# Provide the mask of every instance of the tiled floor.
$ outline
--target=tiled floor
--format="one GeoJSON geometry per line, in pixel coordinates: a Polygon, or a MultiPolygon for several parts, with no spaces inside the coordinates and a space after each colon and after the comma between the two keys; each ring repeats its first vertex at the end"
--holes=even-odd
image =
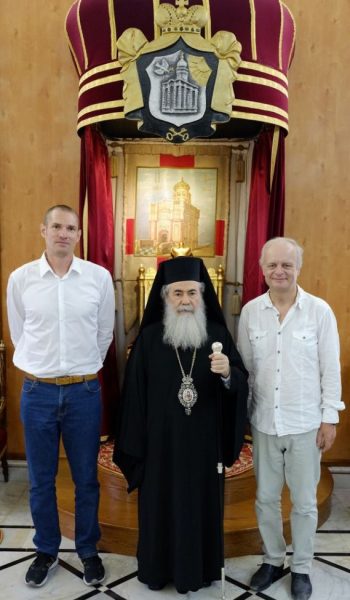
{"type": "MultiPolygon", "coordinates": [[[[47,584],[40,588],[29,588],[24,583],[23,577],[33,557],[34,548],[32,542],[33,531],[28,506],[28,488],[26,468],[13,465],[10,468],[10,482],[3,483],[0,476],[0,526],[5,536],[0,547],[0,598],[6,600],[83,600],[91,598],[98,600],[106,600],[110,598],[117,600],[179,600],[184,597],[193,600],[220,600],[222,586],[218,583],[207,589],[181,596],[170,586],[159,592],[152,592],[137,581],[137,565],[134,558],[111,554],[101,554],[106,568],[107,578],[102,586],[86,587],[83,582],[81,564],[74,551],[73,543],[64,537],[61,545],[59,565],[50,575],[47,584]]],[[[312,600],[346,600],[350,598],[350,470],[336,468],[333,473],[335,483],[331,516],[316,535],[315,554],[312,575],[313,590],[312,600]]],[[[290,598],[290,582],[289,569],[286,568],[284,576],[263,593],[255,594],[249,590],[249,580],[261,560],[261,556],[245,556],[226,560],[226,600],[241,600],[259,598],[267,600],[286,600],[290,598]]]]}

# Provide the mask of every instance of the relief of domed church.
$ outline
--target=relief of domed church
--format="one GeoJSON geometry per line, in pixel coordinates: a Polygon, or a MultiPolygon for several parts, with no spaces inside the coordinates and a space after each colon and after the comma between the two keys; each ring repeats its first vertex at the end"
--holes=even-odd
{"type": "Polygon", "coordinates": [[[176,64],[176,78],[172,77],[162,83],[161,88],[161,112],[164,114],[182,114],[197,113],[199,106],[199,96],[200,86],[189,82],[189,68],[183,52],[180,52],[180,57],[176,64]]]}

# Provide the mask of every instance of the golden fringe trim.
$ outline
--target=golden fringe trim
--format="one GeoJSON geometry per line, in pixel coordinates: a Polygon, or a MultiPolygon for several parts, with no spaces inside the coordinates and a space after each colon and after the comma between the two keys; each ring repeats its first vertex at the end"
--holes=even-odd
{"type": "Polygon", "coordinates": [[[237,99],[235,99],[233,103],[233,108],[238,107],[253,108],[251,109],[262,110],[272,112],[278,114],[283,117],[288,121],[288,112],[280,108],[270,104],[253,101],[248,101],[237,99]]]}
{"type": "Polygon", "coordinates": [[[279,91],[288,98],[288,91],[281,85],[273,81],[263,78],[252,76],[245,75],[237,73],[237,80],[239,81],[270,87],[279,91]]]}
{"type": "Polygon", "coordinates": [[[249,120],[258,121],[265,123],[277,125],[285,129],[288,133],[289,128],[287,123],[277,118],[270,117],[263,115],[255,115],[251,113],[240,112],[238,111],[232,111],[232,118],[237,118],[249,120]]]}
{"type": "Polygon", "coordinates": [[[274,129],[272,145],[271,154],[270,175],[270,191],[271,193],[275,170],[277,154],[279,143],[279,136],[280,132],[279,128],[275,125],[274,129]]]}
{"type": "Polygon", "coordinates": [[[84,73],[81,77],[79,81],[80,86],[84,81],[90,77],[94,76],[96,74],[108,71],[117,68],[121,68],[121,66],[120,62],[116,60],[112,62],[104,64],[89,70],[84,73]]]}
{"type": "Polygon", "coordinates": [[[114,8],[114,4],[113,0],[108,0],[109,23],[110,23],[111,46],[111,60],[115,60],[117,56],[117,37],[116,24],[114,8]]]}
{"type": "Polygon", "coordinates": [[[126,118],[124,112],[113,112],[115,113],[111,113],[102,115],[94,116],[79,122],[77,126],[77,130],[79,131],[82,127],[104,121],[116,119],[122,119],[126,118]]]}
{"type": "Polygon", "coordinates": [[[93,104],[86,107],[80,111],[79,110],[78,116],[78,120],[82,118],[85,114],[90,113],[96,110],[100,110],[114,108],[124,107],[124,101],[122,100],[116,100],[114,101],[109,101],[93,104]]]}
{"type": "Polygon", "coordinates": [[[85,71],[88,67],[88,58],[86,49],[85,42],[82,30],[80,18],[80,11],[81,1],[83,0],[79,0],[77,11],[77,17],[78,27],[82,45],[83,51],[84,59],[85,71]]]}
{"type": "Polygon", "coordinates": [[[106,77],[105,78],[97,79],[83,86],[80,90],[78,96],[79,97],[89,90],[99,86],[104,85],[118,81],[122,81],[122,77],[118,74],[115,75],[106,77]]]}
{"type": "Polygon", "coordinates": [[[256,63],[248,61],[242,61],[240,64],[240,68],[244,68],[253,70],[271,75],[282,80],[286,85],[287,88],[288,86],[288,80],[286,76],[282,73],[271,67],[269,67],[256,63]]]}
{"type": "Polygon", "coordinates": [[[255,4],[255,0],[249,0],[251,16],[251,48],[252,56],[254,60],[257,60],[256,36],[256,17],[255,4]]]}

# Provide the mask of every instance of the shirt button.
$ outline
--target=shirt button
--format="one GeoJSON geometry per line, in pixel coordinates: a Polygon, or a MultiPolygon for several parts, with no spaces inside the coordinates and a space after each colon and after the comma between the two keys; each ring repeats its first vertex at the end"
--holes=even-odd
{"type": "Polygon", "coordinates": [[[277,387],[275,389],[277,392],[279,388],[277,387]]]}
{"type": "Polygon", "coordinates": [[[277,369],[277,372],[280,372],[280,369],[277,369]]]}
{"type": "Polygon", "coordinates": [[[277,410],[278,406],[278,405],[276,405],[275,407],[277,410]]]}
{"type": "Polygon", "coordinates": [[[280,354],[280,351],[278,349],[277,353],[280,354]]]}
{"type": "Polygon", "coordinates": [[[278,332],[278,335],[281,335],[281,332],[278,332]]]}

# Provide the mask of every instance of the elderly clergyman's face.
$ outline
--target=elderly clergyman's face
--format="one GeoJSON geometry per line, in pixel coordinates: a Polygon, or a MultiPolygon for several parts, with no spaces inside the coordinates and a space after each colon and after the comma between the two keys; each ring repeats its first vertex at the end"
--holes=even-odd
{"type": "Polygon", "coordinates": [[[195,281],[182,281],[169,284],[165,298],[164,329],[163,341],[173,346],[184,349],[191,348],[198,348],[204,344],[207,338],[205,307],[202,297],[201,284],[195,281]]]}
{"type": "Polygon", "coordinates": [[[180,314],[184,312],[194,312],[200,304],[202,299],[200,287],[200,283],[195,281],[182,281],[169,284],[167,299],[168,303],[174,308],[176,312],[180,314]]]}

